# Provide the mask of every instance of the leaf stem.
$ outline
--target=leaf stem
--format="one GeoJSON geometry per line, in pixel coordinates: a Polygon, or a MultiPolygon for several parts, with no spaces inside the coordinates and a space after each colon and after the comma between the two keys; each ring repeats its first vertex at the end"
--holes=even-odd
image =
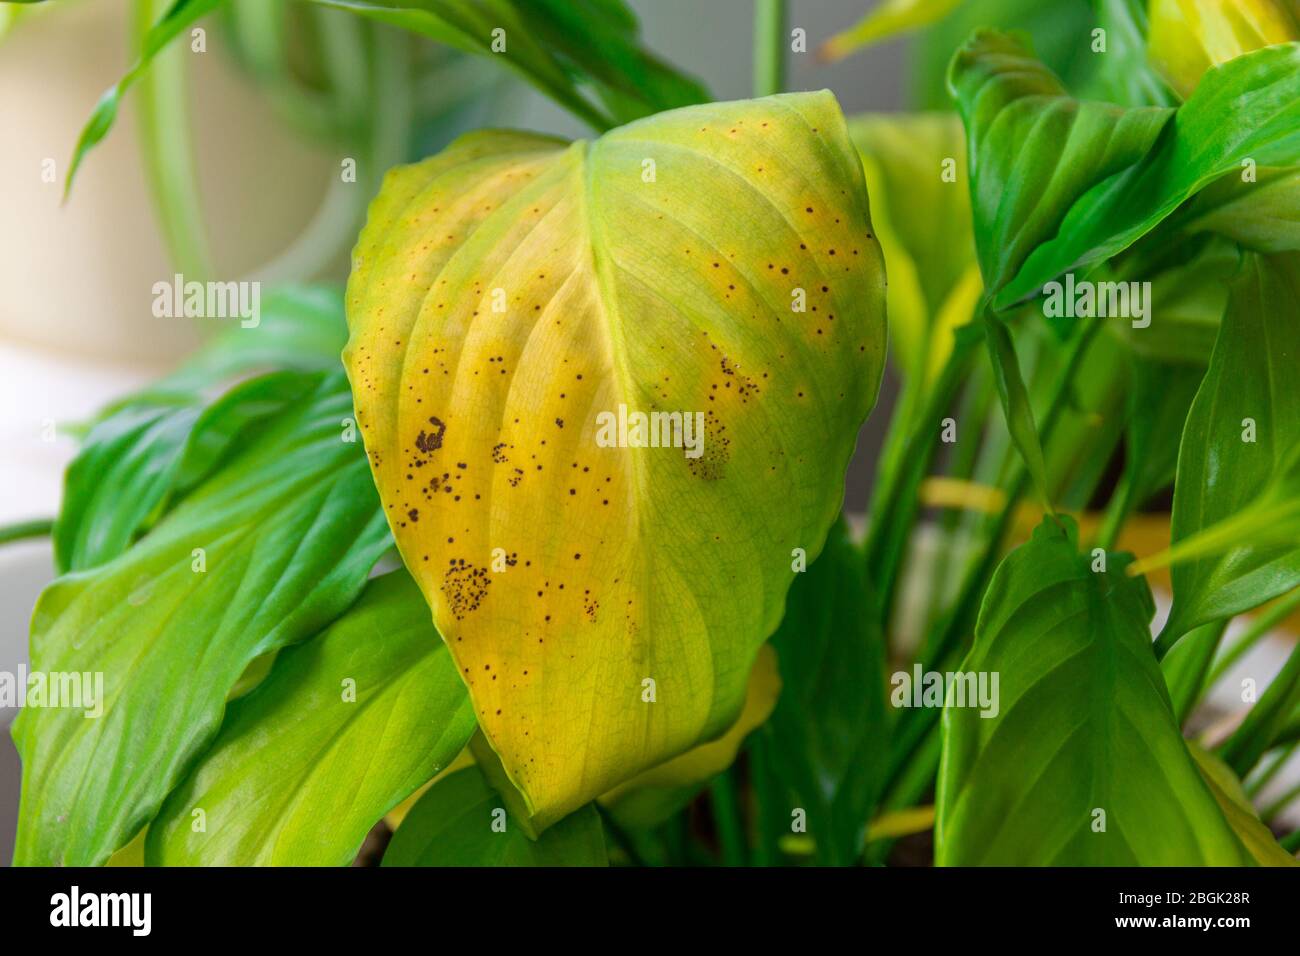
{"type": "Polygon", "coordinates": [[[0,527],[0,544],[8,543],[22,540],[49,536],[52,532],[54,525],[54,519],[45,518],[16,523],[0,527]]]}
{"type": "Polygon", "coordinates": [[[786,50],[786,0],[755,0],[753,62],[753,91],[755,97],[773,95],[784,91],[786,72],[785,54],[786,50]]]}
{"type": "Polygon", "coordinates": [[[738,795],[730,769],[717,775],[710,785],[710,804],[721,848],[723,865],[730,867],[742,867],[746,865],[746,842],[739,808],[738,795]]]}

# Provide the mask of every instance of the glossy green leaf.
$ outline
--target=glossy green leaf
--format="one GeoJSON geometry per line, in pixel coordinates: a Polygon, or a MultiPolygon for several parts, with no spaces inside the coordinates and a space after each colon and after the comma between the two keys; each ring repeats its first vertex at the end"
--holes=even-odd
{"type": "Polygon", "coordinates": [[[1300,584],[1300,549],[1294,541],[1268,539],[1285,528],[1285,515],[1300,510],[1300,391],[1292,383],[1300,353],[1300,259],[1295,255],[1265,257],[1249,253],[1233,286],[1211,363],[1191,408],[1182,434],[1172,517],[1173,556],[1186,558],[1172,567],[1173,607],[1159,643],[1164,650],[1193,627],[1247,610],[1300,584]]]}
{"type": "Polygon", "coordinates": [[[383,860],[384,867],[401,866],[455,867],[462,866],[545,867],[565,866],[606,866],[608,862],[600,818],[590,804],[563,818],[534,841],[508,816],[503,802],[476,767],[468,767],[437,782],[415,804],[394,835],[383,860]]]}
{"type": "Polygon", "coordinates": [[[404,570],[371,581],[355,604],[323,634],[281,652],[270,675],[254,692],[230,705],[216,741],[168,798],[150,828],[145,859],[154,866],[345,866],[355,858],[367,833],[386,813],[453,761],[475,730],[474,713],[456,667],[432,624],[420,590],[404,570]],[[206,830],[195,832],[193,811],[202,809],[206,830]]]}
{"type": "Polygon", "coordinates": [[[90,569],[120,555],[168,504],[168,499],[191,488],[256,426],[302,394],[301,377],[291,372],[259,378],[236,388],[205,409],[197,395],[152,393],[124,405],[94,425],[65,476],[64,498],[53,536],[56,564],[60,572],[90,569]]]}
{"type": "Polygon", "coordinates": [[[814,840],[818,861],[834,866],[854,863],[862,851],[866,829],[882,787],[888,748],[885,702],[884,640],[866,583],[863,551],[851,542],[843,520],[832,529],[822,554],[791,586],[784,620],[772,640],[782,669],[783,692],[763,732],[775,772],[800,801],[783,809],[788,826],[794,806],[806,809],[807,834],[814,840]]]}
{"type": "Polygon", "coordinates": [[[822,45],[818,52],[820,58],[829,61],[836,61],[878,42],[924,27],[945,17],[960,5],[964,0],[882,0],[852,26],[834,35],[822,45]]]}
{"type": "Polygon", "coordinates": [[[1041,285],[1069,269],[1087,266],[1117,254],[1152,229],[1203,188],[1230,172],[1242,173],[1242,164],[1248,160],[1261,167],[1300,164],[1300,42],[1269,47],[1237,58],[1209,71],[1194,93],[1178,110],[1148,155],[1145,147],[1111,176],[1074,197],[1073,205],[1051,234],[1044,237],[996,300],[1000,307],[1032,295],[1041,285]]]}
{"type": "Polygon", "coordinates": [[[1093,571],[1095,557],[1078,552],[1073,521],[1048,518],[1028,542],[1008,555],[994,575],[981,608],[973,646],[960,671],[998,677],[997,716],[983,717],[980,707],[960,706],[950,690],[943,718],[944,746],[937,791],[936,862],[942,865],[1238,865],[1244,852],[1191,759],[1174,718],[1147,631],[1155,607],[1144,581],[1126,576],[1124,556],[1109,554],[1107,571],[1093,571]]]}
{"type": "Polygon", "coordinates": [[[88,720],[79,708],[25,707],[13,727],[23,762],[23,792],[15,855],[18,864],[94,865],[102,862],[153,818],[164,798],[218,732],[227,696],[249,664],[262,655],[319,632],[353,601],[389,540],[359,442],[350,438],[352,404],[341,374],[301,376],[299,399],[129,550],[101,567],[61,577],[41,595],[33,616],[31,645],[33,670],[102,674],[102,716],[88,720]]]}
{"type": "Polygon", "coordinates": [[[780,622],[795,547],[814,559],[840,507],[844,469],[877,391],[884,351],[884,277],[857,158],[834,97],[820,92],[687,108],[619,128],[591,144],[500,132],[473,134],[427,161],[391,172],[358,243],[347,297],[352,337],[345,355],[375,478],[397,540],[471,689],[480,723],[541,828],[640,772],[720,734],[737,719],[756,652],[780,622]],[[684,426],[650,447],[649,430],[620,432],[617,422],[652,413],[685,413],[684,426]]]}
{"type": "Polygon", "coordinates": [[[1111,104],[1076,100],[1070,96],[1061,82],[1014,38],[990,31],[980,31],[958,52],[952,63],[950,82],[966,127],[976,242],[986,287],[1000,309],[1028,295],[1071,265],[1073,260],[1025,288],[1024,265],[1033,252],[1058,234],[1068,211],[1088,190],[1143,158],[1173,114],[1166,108],[1125,109],[1111,104]]]}

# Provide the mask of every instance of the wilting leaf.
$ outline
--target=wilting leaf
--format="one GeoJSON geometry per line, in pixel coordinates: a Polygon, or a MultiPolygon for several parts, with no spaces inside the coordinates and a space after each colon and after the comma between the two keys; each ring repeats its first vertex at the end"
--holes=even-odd
{"type": "Polygon", "coordinates": [[[1300,503],[1300,393],[1293,381],[1300,354],[1300,259],[1295,255],[1268,257],[1248,253],[1232,289],[1214,353],[1183,430],[1173,505],[1171,559],[1184,558],[1172,567],[1173,607],[1159,644],[1164,650],[1193,627],[1253,608],[1300,584],[1300,548],[1294,542],[1270,540],[1271,533],[1285,529],[1285,516],[1300,503]]]}
{"type": "Polygon", "coordinates": [[[875,43],[928,25],[945,17],[961,4],[962,0],[882,0],[853,26],[836,34],[824,43],[818,52],[819,58],[829,61],[836,61],[875,43]]]}
{"type": "MultiPolygon", "coordinates": [[[[763,733],[777,774],[796,795],[807,814],[807,832],[815,842],[818,860],[834,866],[854,863],[863,848],[865,830],[882,787],[888,746],[884,700],[884,644],[877,611],[866,588],[864,554],[849,539],[848,528],[841,521],[833,528],[820,558],[791,585],[785,616],[774,638],[785,688],[763,733]]],[[[793,804],[782,813],[788,826],[793,804]]]]}
{"type": "Polygon", "coordinates": [[[1184,98],[1192,93],[1208,69],[1261,47],[1300,39],[1300,26],[1285,0],[1150,0],[1149,58],[1157,70],[1184,98]]]}
{"type": "Polygon", "coordinates": [[[32,669],[50,672],[87,672],[103,674],[103,715],[88,720],[81,709],[26,707],[15,722],[14,736],[23,761],[23,788],[15,856],[17,864],[100,864],[153,817],[165,796],[218,731],[227,695],[249,663],[263,654],[319,632],[353,601],[389,540],[359,443],[346,441],[352,401],[341,375],[302,375],[299,399],[126,553],[95,569],[61,577],[41,595],[32,619],[32,669]]]}
{"type": "Polygon", "coordinates": [[[761,648],[750,676],[744,707],[738,720],[718,739],[704,743],[622,784],[600,797],[600,802],[619,823],[626,826],[652,827],[661,823],[688,803],[713,777],[731,767],[745,739],[769,718],[781,690],[781,682],[775,650],[768,644],[761,648]]]}
{"type": "Polygon", "coordinates": [[[600,819],[593,806],[587,805],[556,823],[535,841],[528,838],[512,818],[507,817],[504,804],[477,767],[469,767],[436,782],[412,808],[393,837],[383,860],[383,866],[506,866],[511,867],[606,866],[608,861],[600,819]]]}
{"type": "Polygon", "coordinates": [[[1248,160],[1262,167],[1300,163],[1300,43],[1288,43],[1241,56],[1209,71],[1193,95],[1179,108],[1150,153],[1079,196],[1057,228],[1028,257],[1014,279],[997,297],[999,308],[1033,294],[1044,283],[1070,269],[1087,266],[1117,254],[1153,228],[1203,188],[1230,172],[1242,173],[1242,163],[1248,160]]]}
{"type": "Polygon", "coordinates": [[[861,155],[872,208],[872,220],[883,251],[889,278],[887,297],[891,347],[897,367],[908,377],[925,379],[934,375],[951,348],[951,325],[969,321],[980,288],[977,274],[967,279],[974,264],[974,244],[970,223],[970,205],[961,122],[954,113],[920,113],[916,114],[877,114],[855,117],[849,121],[850,136],[861,155]],[[962,310],[966,313],[945,321],[945,309],[962,310]]]}
{"type": "Polygon", "coordinates": [[[1073,521],[1046,519],[1028,543],[1009,554],[993,577],[980,612],[973,648],[960,670],[999,678],[996,717],[982,717],[980,707],[960,706],[951,690],[943,716],[944,746],[937,791],[936,862],[943,865],[1235,865],[1242,862],[1241,848],[1190,757],[1173,716],[1146,629],[1155,609],[1144,581],[1126,576],[1123,556],[1107,554],[1108,570],[1094,573],[1092,556],[1078,553],[1073,521]]]}
{"type": "Polygon", "coordinates": [[[347,302],[352,336],[345,356],[374,473],[395,536],[470,687],[479,721],[540,828],[640,772],[723,732],[738,716],[755,653],[780,622],[795,547],[814,559],[841,503],[842,478],[859,426],[874,402],[884,354],[884,289],[879,247],[872,236],[861,170],[833,96],[821,92],[689,108],[631,124],[589,144],[507,132],[471,134],[429,160],[390,173],[356,249],[347,302]],[[619,438],[619,417],[681,412],[682,426],[648,448],[649,430],[619,438]]]}
{"type": "Polygon", "coordinates": [[[1281,847],[1268,828],[1260,819],[1240,782],[1229,766],[1190,740],[1188,747],[1203,777],[1234,831],[1253,860],[1261,866],[1300,867],[1300,861],[1281,847]]]}
{"type": "Polygon", "coordinates": [[[154,865],[345,865],[354,859],[368,831],[385,813],[451,762],[468,741],[476,726],[470,701],[449,654],[430,623],[422,595],[404,570],[373,580],[355,604],[322,635],[281,652],[270,675],[254,692],[230,705],[219,735],[203,758],[168,799],[149,829],[147,859],[154,865]],[[202,809],[207,830],[194,832],[193,810],[202,809]]]}
{"type": "Polygon", "coordinates": [[[1056,275],[1055,271],[1021,292],[1022,265],[1035,249],[1055,236],[1072,204],[1094,186],[1145,156],[1173,112],[1164,108],[1127,109],[1104,103],[1072,99],[1060,81],[1010,36],[981,30],[957,53],[952,65],[950,82],[966,127],[976,243],[986,286],[999,309],[1034,291],[1056,275]],[[1004,289],[1016,279],[1015,295],[1004,289]]]}

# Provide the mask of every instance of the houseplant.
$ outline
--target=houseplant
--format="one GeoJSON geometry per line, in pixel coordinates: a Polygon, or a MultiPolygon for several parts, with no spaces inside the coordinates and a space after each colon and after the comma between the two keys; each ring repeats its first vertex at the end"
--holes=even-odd
{"type": "MultiPolygon", "coordinates": [[[[894,3],[826,48],[835,57],[885,31],[933,22],[927,43],[971,17],[944,74],[954,113],[844,118],[832,93],[782,93],[782,58],[804,41],[775,0],[755,5],[756,98],[726,104],[642,48],[627,10],[614,0],[320,1],[506,65],[590,124],[598,135],[573,144],[518,131],[479,131],[384,177],[354,250],[347,290],[272,289],[175,375],[107,410],[88,432],[52,532],[62,577],[43,594],[32,620],[33,671],[103,675],[102,715],[28,703],[14,730],[25,767],[16,863],[347,864],[386,817],[388,864],[875,863],[901,859],[899,838],[932,830],[936,864],[1293,864],[1297,835],[1273,836],[1242,786],[1279,769],[1300,737],[1300,652],[1258,693],[1230,733],[1185,736],[1212,675],[1267,628],[1220,652],[1228,621],[1266,606],[1265,622],[1297,606],[1300,394],[1286,376],[1300,350],[1295,169],[1300,157],[1300,49],[1292,6],[1252,3],[1259,30],[1223,32],[1218,1],[1060,3],[1057,20],[1086,26],[1057,75],[1018,33],[1023,3],[894,3]],[[878,462],[864,540],[839,515],[844,470],[884,371],[887,323],[901,389],[878,462]],[[1134,558],[1116,546],[1171,488],[1170,539],[1134,558]],[[942,541],[922,570],[926,599],[907,603],[900,587],[928,507],[942,541]],[[1153,642],[1151,580],[1172,589],[1172,611],[1153,642]]],[[[111,127],[117,104],[156,54],[221,2],[180,0],[146,34],[140,65],[102,99],[79,144],[74,169],[111,127]]],[[[211,310],[213,287],[177,283],[167,309],[211,310]]]]}

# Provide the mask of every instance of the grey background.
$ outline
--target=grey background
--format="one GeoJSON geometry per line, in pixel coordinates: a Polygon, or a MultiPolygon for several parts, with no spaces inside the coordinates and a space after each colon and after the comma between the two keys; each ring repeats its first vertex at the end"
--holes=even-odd
{"type": "MultiPolygon", "coordinates": [[[[719,100],[740,99],[751,95],[751,41],[752,5],[750,0],[632,0],[647,45],[667,60],[703,80],[719,100]]],[[[847,113],[899,109],[904,103],[904,52],[901,43],[880,46],[834,65],[817,64],[812,53],[789,56],[788,90],[832,89],[847,113]]],[[[17,564],[4,561],[3,586],[11,605],[31,609],[40,590],[54,576],[48,542],[31,542],[8,546],[5,557],[17,564]]],[[[789,26],[806,29],[810,51],[833,33],[855,22],[874,2],[867,0],[791,0],[789,26]]],[[[492,121],[492,125],[525,127],[570,136],[589,135],[582,125],[536,93],[521,90],[492,121]]],[[[0,865],[8,865],[12,855],[21,769],[7,727],[12,711],[0,712],[0,865]]],[[[870,482],[870,464],[878,447],[895,390],[887,379],[878,407],[863,430],[847,483],[846,507],[859,512],[865,508],[870,482]]],[[[13,671],[25,656],[27,612],[20,619],[1,622],[0,669],[13,671]]],[[[68,122],[78,127],[86,116],[68,116],[68,122]]],[[[7,42],[22,42],[17,34],[7,42]]]]}

